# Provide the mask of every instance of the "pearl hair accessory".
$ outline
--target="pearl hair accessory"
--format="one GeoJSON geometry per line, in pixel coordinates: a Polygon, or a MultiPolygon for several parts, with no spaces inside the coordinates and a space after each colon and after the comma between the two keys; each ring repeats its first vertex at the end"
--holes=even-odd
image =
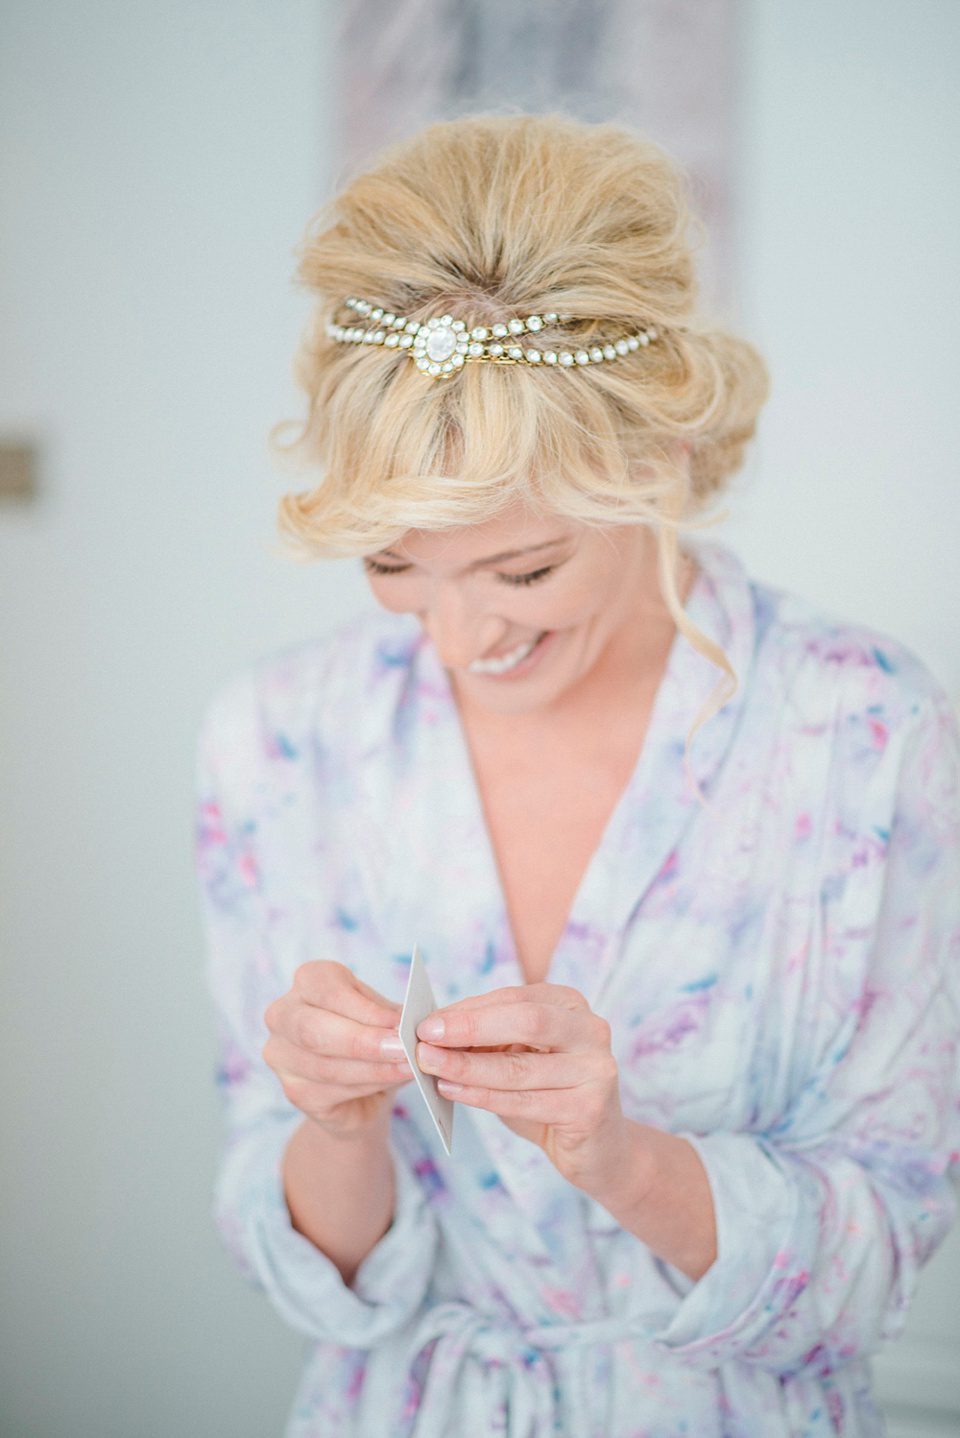
{"type": "Polygon", "coordinates": [[[433,378],[448,378],[469,361],[572,367],[615,360],[648,345],[658,338],[658,331],[650,325],[615,340],[578,349],[546,349],[518,343],[521,335],[533,335],[548,325],[570,322],[576,317],[551,313],[512,318],[503,323],[472,327],[446,313],[421,322],[404,318],[362,299],[349,297],[341,303],[369,322],[369,326],[345,326],[331,322],[325,327],[328,337],[340,343],[373,344],[406,351],[422,372],[433,378]]]}

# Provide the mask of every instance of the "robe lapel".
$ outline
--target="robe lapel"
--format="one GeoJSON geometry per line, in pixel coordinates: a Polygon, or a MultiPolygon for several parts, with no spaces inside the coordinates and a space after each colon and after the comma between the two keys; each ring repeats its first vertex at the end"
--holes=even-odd
{"type": "MultiPolygon", "coordinates": [[[[684,762],[685,740],[703,703],[714,691],[721,673],[677,632],[653,708],[639,761],[585,874],[550,969],[550,981],[578,987],[595,1009],[602,1009],[603,996],[619,955],[624,932],[654,881],[671,862],[691,825],[722,823],[722,817],[704,806],[691,784],[684,762]]],[[[755,634],[752,592],[741,564],[732,553],[718,545],[688,546],[697,561],[697,577],[685,608],[691,620],[725,651],[739,682],[734,696],[696,732],[690,747],[689,768],[707,802],[734,738],[751,672],[755,634]]]]}

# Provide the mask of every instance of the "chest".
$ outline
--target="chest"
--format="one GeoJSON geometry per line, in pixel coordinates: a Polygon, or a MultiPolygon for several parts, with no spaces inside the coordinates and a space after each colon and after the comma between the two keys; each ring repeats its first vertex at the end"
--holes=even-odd
{"type": "Polygon", "coordinates": [[[503,742],[475,732],[470,739],[474,773],[500,881],[518,961],[527,983],[544,982],[582,881],[637,763],[649,714],[634,715],[628,724],[611,726],[606,746],[583,734],[566,734],[551,742],[503,742]]]}

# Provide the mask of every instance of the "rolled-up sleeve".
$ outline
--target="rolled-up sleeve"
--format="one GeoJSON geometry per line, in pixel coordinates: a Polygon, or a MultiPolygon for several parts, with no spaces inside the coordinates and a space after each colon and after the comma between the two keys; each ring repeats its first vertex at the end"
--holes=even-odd
{"type": "Polygon", "coordinates": [[[304,1117],[288,1100],[261,1055],[267,1032],[262,1016],[267,1005],[290,985],[279,973],[271,941],[272,905],[265,891],[257,845],[257,809],[268,801],[269,782],[258,754],[250,693],[236,684],[218,697],[205,719],[197,751],[197,823],[195,852],[202,923],[207,948],[206,977],[215,1015],[218,1040],[218,1080],[227,1130],[225,1151],[216,1181],[213,1212],[221,1237],[242,1274],[265,1294],[284,1320],[311,1339],[367,1349],[406,1323],[422,1305],[432,1272],[437,1242],[436,1224],[420,1184],[397,1145],[391,1142],[395,1179],[395,1211],[391,1227],[366,1257],[348,1287],[335,1264],[293,1227],[283,1189],[282,1162],[286,1144],[304,1117]]]}
{"type": "Polygon", "coordinates": [[[780,1121],[767,1132],[685,1133],[704,1163],[714,1200],[718,1242],[717,1260],[697,1283],[658,1260],[658,1267],[678,1296],[677,1307],[653,1340],[684,1362],[713,1369],[733,1359],[759,1365],[777,1374],[824,1373],[869,1354],[900,1331],[921,1269],[943,1239],[956,1215],[955,1179],[960,1156],[958,1041],[960,1026],[960,750],[955,717],[942,695],[916,704],[903,733],[860,797],[858,831],[841,834],[847,859],[843,883],[828,870],[821,895],[820,939],[825,962],[860,945],[865,956],[859,986],[845,1012],[838,1007],[808,1077],[780,1121]]]}

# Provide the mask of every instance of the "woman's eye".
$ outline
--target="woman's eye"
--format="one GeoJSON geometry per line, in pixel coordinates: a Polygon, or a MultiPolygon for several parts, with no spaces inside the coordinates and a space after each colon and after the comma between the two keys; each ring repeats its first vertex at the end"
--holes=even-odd
{"type": "Polygon", "coordinates": [[[503,582],[514,585],[532,585],[552,573],[556,566],[552,565],[525,574],[515,575],[508,575],[502,574],[498,576],[503,582]]]}
{"type": "Polygon", "coordinates": [[[391,566],[387,565],[368,557],[363,557],[363,565],[367,571],[380,575],[397,574],[405,571],[411,566],[407,565],[391,566]]]}

